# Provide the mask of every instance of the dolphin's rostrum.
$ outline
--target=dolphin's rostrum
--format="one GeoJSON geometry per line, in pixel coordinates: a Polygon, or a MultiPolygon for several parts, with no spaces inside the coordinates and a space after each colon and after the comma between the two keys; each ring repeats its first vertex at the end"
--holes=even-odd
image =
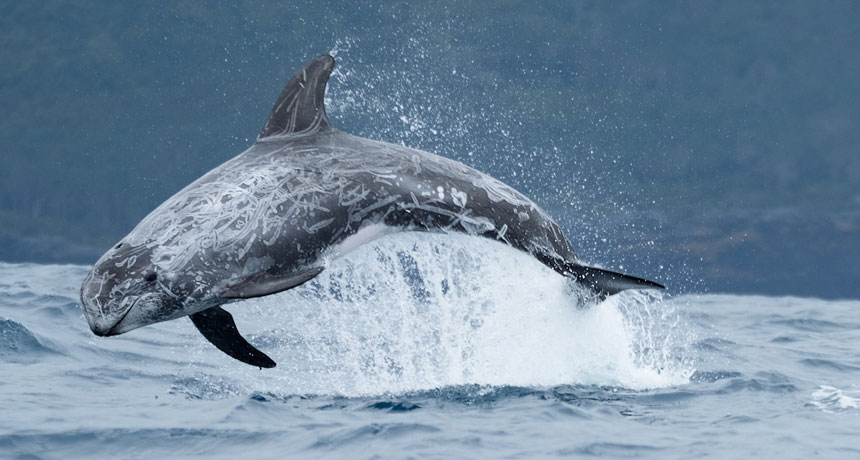
{"type": "Polygon", "coordinates": [[[582,265],[558,225],[530,199],[499,181],[458,162],[415,149],[351,136],[332,127],[325,114],[324,94],[335,60],[327,54],[314,59],[291,79],[278,98],[254,146],[202,176],[159,206],[97,262],[82,284],[81,300],[91,331],[100,336],[117,335],[148,324],[189,316],[201,333],[218,348],[239,361],[261,367],[273,367],[276,363],[241,337],[230,314],[220,306],[235,300],[268,295],[301,285],[322,272],[327,259],[393,230],[460,232],[494,239],[526,252],[555,271],[580,283],[601,297],[634,288],[662,288],[658,283],[582,265]]]}

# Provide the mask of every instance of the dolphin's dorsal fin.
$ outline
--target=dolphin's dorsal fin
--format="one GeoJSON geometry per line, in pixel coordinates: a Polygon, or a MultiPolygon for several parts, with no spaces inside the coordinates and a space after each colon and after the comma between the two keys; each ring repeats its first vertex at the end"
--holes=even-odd
{"type": "Polygon", "coordinates": [[[311,133],[332,129],[327,119],[324,104],[325,89],[330,75],[335,65],[334,57],[325,54],[315,58],[308,65],[293,76],[279,96],[262,130],[258,136],[258,140],[273,136],[280,136],[301,133],[311,133]]]}

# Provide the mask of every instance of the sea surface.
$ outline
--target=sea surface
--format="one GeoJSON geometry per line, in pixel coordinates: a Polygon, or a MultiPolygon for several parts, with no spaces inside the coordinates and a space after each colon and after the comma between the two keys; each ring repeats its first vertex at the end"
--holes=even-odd
{"type": "Polygon", "coordinates": [[[592,457],[621,458],[860,458],[860,301],[805,298],[627,292],[595,305],[584,305],[575,286],[526,255],[492,241],[458,236],[407,233],[385,237],[336,260],[314,281],[286,293],[228,305],[242,333],[279,364],[265,371],[239,363],[216,350],[184,319],[149,326],[116,337],[98,338],[89,331],[77,297],[87,266],[0,263],[0,458],[43,459],[110,458],[501,458],[592,457]]]}

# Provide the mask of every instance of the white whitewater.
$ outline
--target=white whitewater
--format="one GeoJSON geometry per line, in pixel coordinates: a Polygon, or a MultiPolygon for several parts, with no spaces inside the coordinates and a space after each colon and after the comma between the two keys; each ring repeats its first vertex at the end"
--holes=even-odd
{"type": "Polygon", "coordinates": [[[580,294],[570,282],[522,252],[492,241],[465,236],[405,232],[384,237],[330,262],[323,274],[305,286],[277,295],[229,304],[240,329],[280,364],[275,370],[263,372],[235,365],[203,340],[194,350],[201,360],[217,365],[235,380],[274,392],[292,394],[335,394],[350,396],[408,392],[463,384],[533,386],[569,384],[596,384],[638,389],[661,387],[686,383],[692,371],[690,364],[672,354],[670,349],[684,349],[692,338],[681,335],[673,308],[656,297],[633,293],[615,296],[595,306],[581,306],[580,294]]]}

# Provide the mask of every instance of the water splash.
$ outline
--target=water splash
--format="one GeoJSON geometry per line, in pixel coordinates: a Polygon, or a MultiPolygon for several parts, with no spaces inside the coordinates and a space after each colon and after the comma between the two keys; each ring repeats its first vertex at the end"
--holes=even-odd
{"type": "Polygon", "coordinates": [[[672,284],[675,288],[698,283],[686,267],[648,259],[662,239],[665,216],[654,208],[654,196],[646,201],[634,179],[645,177],[606,141],[593,144],[595,128],[604,137],[614,132],[609,100],[585,102],[592,95],[571,93],[569,86],[576,86],[574,78],[562,91],[572,95],[571,104],[589,109],[575,114],[567,104],[557,105],[562,88],[532,89],[525,98],[522,88],[530,82],[518,79],[525,75],[559,71],[520,57],[492,72],[481,71],[473,59],[450,55],[450,43],[438,41],[440,36],[456,37],[466,24],[455,21],[420,25],[413,38],[386,47],[383,61],[366,52],[369,45],[356,36],[346,35],[336,40],[329,52],[338,59],[326,95],[326,108],[336,126],[358,136],[404,145],[455,159],[490,175],[524,193],[552,215],[569,234],[582,257],[606,263],[605,268],[625,272],[624,266],[648,269],[648,277],[672,284]],[[550,130],[536,121],[549,117],[570,120],[550,130]],[[618,247],[627,248],[620,258],[618,247]]]}
{"type": "Polygon", "coordinates": [[[260,391],[293,394],[333,394],[356,396],[398,393],[467,384],[541,387],[568,384],[594,384],[640,389],[687,383],[692,372],[689,361],[676,355],[688,347],[685,335],[672,332],[680,327],[677,313],[657,297],[640,294],[617,296],[587,308],[580,307],[581,295],[573,284],[525,254],[496,242],[467,236],[418,233],[402,233],[385,237],[331,263],[320,277],[301,287],[278,295],[241,302],[230,307],[244,331],[259,331],[252,339],[280,364],[273,372],[262,374],[252,369],[225,366],[224,371],[260,391]]]}

